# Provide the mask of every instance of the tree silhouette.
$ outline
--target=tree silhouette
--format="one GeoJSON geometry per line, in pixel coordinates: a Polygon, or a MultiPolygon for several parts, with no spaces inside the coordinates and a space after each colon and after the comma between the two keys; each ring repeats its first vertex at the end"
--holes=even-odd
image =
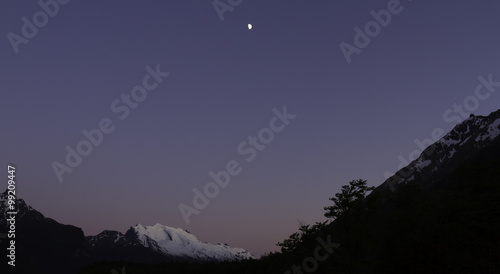
{"type": "Polygon", "coordinates": [[[359,209],[361,205],[362,200],[366,197],[367,192],[372,191],[375,187],[368,187],[365,180],[357,179],[359,180],[353,180],[349,182],[349,185],[342,186],[340,193],[336,193],[334,197],[328,199],[334,202],[334,205],[323,208],[327,211],[324,216],[328,218],[336,219],[346,212],[351,209],[359,209]]]}

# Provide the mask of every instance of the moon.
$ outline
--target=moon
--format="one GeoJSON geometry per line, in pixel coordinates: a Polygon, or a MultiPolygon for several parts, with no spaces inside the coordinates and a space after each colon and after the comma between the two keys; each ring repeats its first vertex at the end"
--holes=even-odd
{"type": "Polygon", "coordinates": [[[248,24],[248,29],[251,30],[252,29],[252,25],[250,24],[248,24]]]}

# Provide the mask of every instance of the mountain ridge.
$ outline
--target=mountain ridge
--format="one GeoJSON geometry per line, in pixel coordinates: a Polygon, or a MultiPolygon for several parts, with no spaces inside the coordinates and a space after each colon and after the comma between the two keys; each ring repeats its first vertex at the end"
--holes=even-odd
{"type": "MultiPolygon", "coordinates": [[[[93,262],[104,261],[131,261],[143,263],[182,262],[211,262],[234,261],[255,259],[251,253],[241,248],[233,248],[225,244],[213,244],[202,242],[194,235],[183,229],[170,227],[159,224],[152,226],[143,226],[139,224],[130,227],[125,234],[111,230],[105,230],[96,235],[85,236],[82,229],[72,225],[62,224],[51,218],[46,217],[40,212],[30,206],[22,199],[16,197],[15,202],[17,212],[16,217],[16,268],[29,273],[44,269],[53,273],[75,273],[83,266],[93,262]],[[53,265],[54,258],[58,258],[57,266],[53,265]]],[[[7,190],[0,194],[0,233],[8,231],[7,219],[8,201],[7,190]]],[[[7,265],[6,258],[2,258],[0,270],[7,265]]],[[[2,250],[6,243],[1,243],[2,250]]]]}
{"type": "MultiPolygon", "coordinates": [[[[349,218],[335,220],[326,227],[341,245],[332,256],[330,268],[340,269],[353,261],[353,257],[371,260],[372,267],[381,266],[391,269],[403,269],[410,262],[415,269],[435,264],[436,260],[442,264],[440,269],[444,271],[457,270],[451,262],[463,262],[463,266],[477,271],[474,261],[478,258],[477,252],[487,251],[488,265],[491,269],[500,269],[500,265],[491,263],[499,250],[500,240],[494,242],[498,237],[498,225],[493,218],[481,218],[482,214],[495,217],[500,210],[498,184],[500,180],[500,109],[487,116],[471,116],[458,124],[440,139],[429,146],[414,160],[378,186],[367,197],[372,207],[364,211],[351,222],[349,218]],[[364,237],[365,246],[349,245],[360,237],[364,237]],[[468,239],[473,236],[473,240],[455,243],[460,237],[468,239]],[[347,225],[365,233],[346,230],[347,225]],[[400,262],[394,262],[391,256],[398,256],[400,262]],[[484,205],[484,200],[497,206],[484,205]],[[467,248],[461,249],[459,244],[467,244],[467,248]],[[467,210],[468,215],[464,216],[462,210],[467,210]],[[416,255],[421,256],[415,261],[416,255]]],[[[231,248],[224,244],[215,245],[201,242],[198,238],[184,229],[168,227],[160,224],[149,226],[137,224],[124,233],[107,229],[94,236],[85,236],[80,228],[69,225],[63,225],[37,211],[25,203],[23,199],[15,199],[20,212],[16,230],[19,235],[26,235],[26,241],[19,246],[19,265],[27,267],[25,273],[36,273],[40,269],[48,270],[52,273],[74,273],[84,265],[103,260],[118,262],[139,262],[155,264],[161,262],[211,262],[207,246],[218,261],[240,261],[254,257],[245,249],[231,248]],[[54,269],[54,258],[58,258],[58,269],[54,269]]],[[[0,195],[0,229],[7,225],[4,220],[6,204],[6,192],[0,195]]],[[[316,248],[316,241],[311,241],[311,248],[316,248]]],[[[303,259],[302,253],[297,259],[303,259]]]]}
{"type": "Polygon", "coordinates": [[[426,182],[435,182],[443,180],[450,171],[458,166],[460,163],[469,158],[473,158],[475,154],[479,153],[485,148],[498,141],[498,136],[500,136],[500,109],[485,116],[472,114],[466,119],[454,126],[451,131],[446,134],[440,139],[433,143],[423,150],[419,157],[401,169],[378,186],[374,192],[383,191],[380,189],[389,189],[393,192],[396,185],[414,180],[423,174],[428,173],[428,175],[424,175],[425,178],[420,178],[419,181],[426,182]]]}

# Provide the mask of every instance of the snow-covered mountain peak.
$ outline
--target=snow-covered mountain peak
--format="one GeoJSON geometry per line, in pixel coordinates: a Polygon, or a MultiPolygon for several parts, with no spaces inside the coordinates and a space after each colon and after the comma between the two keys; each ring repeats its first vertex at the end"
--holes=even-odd
{"type": "Polygon", "coordinates": [[[158,223],[153,226],[147,226],[145,227],[139,224],[132,228],[136,233],[141,240],[144,241],[150,239],[156,242],[174,242],[180,244],[184,244],[188,242],[195,242],[199,240],[193,235],[180,228],[174,228],[162,225],[158,223]]]}
{"type": "Polygon", "coordinates": [[[255,257],[246,250],[239,248],[232,248],[227,245],[220,244],[216,245],[208,243],[202,242],[195,236],[183,229],[179,228],[174,228],[162,225],[158,223],[152,226],[144,226],[140,224],[130,228],[127,234],[129,235],[133,234],[141,244],[146,247],[151,248],[166,255],[170,255],[208,261],[229,261],[247,259],[251,259],[255,257]]]}
{"type": "Polygon", "coordinates": [[[455,153],[463,146],[468,146],[472,143],[474,147],[481,148],[487,146],[500,135],[500,110],[490,114],[489,116],[476,116],[472,115],[468,118],[455,126],[452,130],[433,145],[430,149],[426,149],[427,151],[432,150],[433,153],[423,153],[420,157],[429,158],[433,154],[432,156],[436,156],[436,154],[441,154],[439,163],[446,159],[453,157],[455,153]]]}
{"type": "Polygon", "coordinates": [[[500,110],[490,114],[489,116],[476,116],[472,115],[467,119],[460,123],[450,132],[439,141],[444,144],[445,144],[453,139],[461,143],[462,144],[471,137],[475,137],[473,141],[480,142],[487,141],[491,141],[500,135],[500,110]]]}
{"type": "Polygon", "coordinates": [[[407,183],[415,180],[420,181],[433,182],[441,180],[450,172],[443,167],[454,168],[467,159],[484,150],[489,148],[493,143],[498,143],[500,134],[500,109],[487,116],[476,116],[472,115],[457,125],[448,133],[439,140],[425,149],[418,158],[414,160],[385,181],[383,185],[393,190],[395,185],[402,183],[407,183]]]}

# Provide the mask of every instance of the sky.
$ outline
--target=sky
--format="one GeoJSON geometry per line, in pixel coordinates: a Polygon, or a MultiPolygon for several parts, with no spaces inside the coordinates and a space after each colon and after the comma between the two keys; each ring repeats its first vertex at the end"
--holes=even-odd
{"type": "Polygon", "coordinates": [[[500,94],[494,92],[495,81],[500,81],[500,2],[494,0],[474,1],[360,1],[300,0],[140,1],[55,1],[41,0],[42,6],[36,1],[1,1],[0,6],[0,91],[2,95],[0,111],[0,159],[7,179],[7,164],[16,165],[17,196],[45,215],[62,223],[81,227],[86,235],[95,235],[105,230],[125,231],[134,224],[153,225],[157,223],[186,229],[203,241],[245,248],[257,256],[279,249],[276,244],[298,230],[299,223],[309,224],[325,220],[323,207],[331,205],[329,199],[351,180],[365,179],[371,187],[379,185],[404,162],[421,150],[415,141],[431,139],[435,130],[447,132],[469,114],[486,115],[499,108],[500,94]],[[194,188],[203,192],[205,187],[211,191],[207,206],[198,198],[198,208],[193,204],[194,188]],[[233,174],[225,186],[215,184],[209,172],[222,174],[229,169],[233,174]],[[75,151],[80,143],[81,161],[74,156],[67,161],[68,148],[75,151]],[[188,225],[180,209],[181,204],[191,208],[188,225]],[[94,132],[94,146],[81,131],[94,132]]]}

